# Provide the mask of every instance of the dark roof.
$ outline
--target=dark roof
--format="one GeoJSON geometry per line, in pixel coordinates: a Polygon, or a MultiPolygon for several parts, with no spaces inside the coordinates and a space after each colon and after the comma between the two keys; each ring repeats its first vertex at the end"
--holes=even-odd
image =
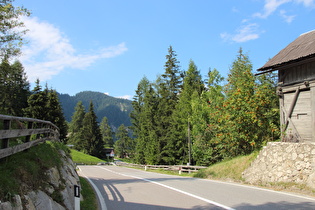
{"type": "Polygon", "coordinates": [[[281,67],[285,65],[303,60],[313,57],[315,57],[315,30],[314,30],[307,33],[302,34],[295,40],[282,50],[265,64],[264,66],[258,69],[258,71],[263,71],[278,70],[275,68],[281,67]]]}

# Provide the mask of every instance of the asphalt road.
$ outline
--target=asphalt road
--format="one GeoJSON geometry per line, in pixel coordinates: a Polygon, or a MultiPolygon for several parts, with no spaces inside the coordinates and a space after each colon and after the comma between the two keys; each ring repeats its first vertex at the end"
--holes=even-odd
{"type": "Polygon", "coordinates": [[[200,179],[176,176],[160,174],[122,167],[114,166],[80,166],[79,175],[87,177],[94,187],[98,196],[102,210],[123,210],[166,209],[174,210],[181,209],[251,209],[282,209],[286,210],[291,209],[315,209],[315,199],[313,198],[263,189],[249,186],[231,183],[200,179]]]}

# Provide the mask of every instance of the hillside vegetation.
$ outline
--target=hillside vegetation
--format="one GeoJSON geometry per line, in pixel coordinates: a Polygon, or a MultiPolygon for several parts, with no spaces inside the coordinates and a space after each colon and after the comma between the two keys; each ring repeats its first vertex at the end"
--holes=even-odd
{"type": "Polygon", "coordinates": [[[58,150],[61,149],[69,153],[68,148],[61,143],[53,142],[48,142],[31,148],[24,152],[21,152],[6,158],[0,159],[0,169],[1,173],[0,180],[0,201],[6,201],[10,200],[12,195],[18,194],[23,195],[30,191],[39,189],[44,188],[45,182],[48,178],[47,177],[46,170],[52,167],[60,167],[62,163],[59,155],[58,150]]]}
{"type": "Polygon", "coordinates": [[[103,160],[98,158],[84,153],[73,149],[71,149],[71,155],[73,162],[77,164],[81,164],[94,165],[101,162],[106,162],[103,160]]]}
{"type": "Polygon", "coordinates": [[[99,122],[103,119],[104,115],[108,120],[111,127],[118,128],[122,124],[129,126],[131,125],[130,119],[129,115],[132,110],[131,100],[117,98],[109,96],[103,93],[90,91],[84,91],[72,96],[65,94],[58,94],[60,102],[62,106],[64,113],[65,118],[69,123],[71,120],[71,118],[75,110],[74,108],[79,101],[82,101],[82,103],[87,110],[91,101],[93,102],[96,115],[99,121],[99,122]]]}

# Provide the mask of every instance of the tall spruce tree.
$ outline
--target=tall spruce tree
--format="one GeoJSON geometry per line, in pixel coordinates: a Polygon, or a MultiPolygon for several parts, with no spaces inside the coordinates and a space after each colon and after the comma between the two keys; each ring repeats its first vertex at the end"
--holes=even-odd
{"type": "Polygon", "coordinates": [[[63,112],[57,93],[55,90],[50,89],[49,91],[48,89],[48,98],[46,106],[48,111],[46,120],[47,120],[53,123],[59,128],[60,136],[60,140],[64,142],[65,144],[67,141],[67,125],[63,112]]]}
{"type": "Polygon", "coordinates": [[[183,164],[188,162],[190,158],[189,157],[189,149],[191,144],[188,140],[188,129],[191,130],[191,126],[192,110],[191,103],[192,97],[195,93],[198,97],[201,95],[205,88],[202,78],[194,62],[191,60],[189,64],[188,70],[185,72],[185,76],[183,80],[183,84],[181,92],[179,96],[179,100],[174,111],[173,116],[174,121],[172,126],[173,128],[172,135],[172,139],[175,139],[174,150],[177,161],[178,160],[177,164],[183,164]]]}
{"type": "Polygon", "coordinates": [[[83,147],[83,151],[89,154],[94,156],[101,157],[104,155],[104,144],[103,144],[101,132],[97,122],[97,118],[95,113],[94,110],[94,106],[92,102],[92,100],[90,103],[88,112],[85,114],[82,125],[83,125],[82,129],[80,131],[80,137],[79,141],[83,141],[82,143],[83,147]]]}
{"type": "Polygon", "coordinates": [[[25,113],[26,116],[32,118],[38,119],[45,120],[48,118],[47,115],[48,112],[46,104],[47,104],[48,98],[48,91],[43,91],[41,86],[40,83],[39,79],[37,79],[36,82],[36,84],[33,90],[32,89],[32,93],[29,97],[27,101],[28,103],[28,107],[24,109],[25,113]]]}
{"type": "Polygon", "coordinates": [[[115,151],[115,152],[119,157],[124,158],[128,158],[132,157],[134,148],[134,143],[133,141],[128,134],[128,128],[122,124],[117,130],[116,133],[116,138],[117,140],[114,145],[115,151]]]}
{"type": "Polygon", "coordinates": [[[112,130],[108,123],[108,121],[107,117],[103,117],[103,118],[100,124],[100,128],[102,136],[102,140],[103,140],[104,147],[108,148],[112,148],[114,144],[113,137],[114,132],[112,130]]]}
{"type": "MultiPolygon", "coordinates": [[[[156,117],[157,111],[157,98],[156,93],[152,85],[150,84],[146,92],[144,99],[144,103],[142,117],[143,121],[143,129],[141,135],[142,145],[144,156],[145,163],[150,164],[158,164],[159,162],[159,156],[160,152],[159,147],[159,141],[157,131],[157,120],[156,122],[157,115],[156,117]]],[[[137,151],[139,151],[139,148],[137,148],[137,151]]]]}
{"type": "Polygon", "coordinates": [[[159,154],[157,158],[161,164],[176,164],[177,160],[175,148],[176,140],[172,134],[173,130],[173,113],[176,107],[182,83],[182,76],[179,67],[176,53],[170,45],[168,50],[168,54],[166,55],[165,72],[158,78],[156,82],[158,98],[158,105],[156,114],[157,130],[156,134],[159,140],[158,148],[159,154]]]}
{"type": "Polygon", "coordinates": [[[134,97],[132,102],[133,110],[130,115],[131,118],[133,134],[135,137],[136,144],[135,161],[142,164],[145,164],[145,147],[147,139],[145,137],[147,132],[144,120],[145,120],[144,113],[145,100],[144,99],[146,96],[147,91],[150,84],[150,83],[146,77],[143,77],[139,83],[134,97]]]}
{"type": "Polygon", "coordinates": [[[22,64],[18,61],[11,65],[6,57],[0,65],[0,113],[5,114],[16,116],[23,116],[23,109],[27,107],[27,99],[30,95],[29,84],[26,77],[22,64]]]}
{"type": "Polygon", "coordinates": [[[82,101],[79,101],[76,106],[75,108],[75,112],[73,114],[72,119],[69,125],[69,131],[68,129],[69,137],[68,144],[73,144],[75,149],[79,150],[83,149],[83,146],[80,145],[81,142],[80,141],[81,130],[83,126],[83,121],[85,114],[85,108],[83,105],[82,101]]]}

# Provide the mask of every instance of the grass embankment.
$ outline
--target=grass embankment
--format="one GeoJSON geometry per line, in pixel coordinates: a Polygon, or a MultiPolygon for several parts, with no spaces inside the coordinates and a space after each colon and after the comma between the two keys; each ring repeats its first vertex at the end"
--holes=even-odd
{"type": "MultiPolygon", "coordinates": [[[[251,165],[252,161],[256,159],[258,152],[255,152],[249,155],[237,157],[230,160],[224,161],[213,165],[205,169],[199,171],[193,175],[193,177],[202,178],[212,179],[226,181],[231,181],[246,184],[245,180],[242,177],[242,173],[251,165]]],[[[257,186],[260,187],[266,188],[278,191],[284,191],[302,194],[315,197],[315,191],[309,187],[305,184],[301,184],[290,182],[279,182],[275,183],[264,183],[257,186]]]]}
{"type": "MultiPolygon", "coordinates": [[[[45,182],[47,179],[46,170],[52,167],[60,167],[62,163],[59,155],[58,150],[61,149],[69,153],[69,151],[67,147],[60,143],[54,142],[47,142],[31,148],[27,151],[18,153],[9,157],[1,159],[0,162],[0,201],[10,201],[13,195],[17,194],[22,195],[30,191],[45,188],[45,182]]],[[[56,193],[56,200],[59,195],[56,193]]]]}
{"type": "Polygon", "coordinates": [[[80,176],[81,189],[82,187],[81,193],[83,197],[84,200],[80,202],[80,205],[81,209],[88,210],[93,210],[98,209],[97,204],[96,196],[94,191],[90,184],[85,178],[81,177],[80,176]]]}
{"type": "Polygon", "coordinates": [[[240,182],[244,181],[242,177],[242,172],[249,167],[252,161],[257,157],[258,153],[259,152],[255,152],[253,153],[245,156],[241,156],[215,164],[205,169],[199,171],[195,174],[193,175],[194,177],[203,178],[213,179],[228,180],[233,181],[240,182]]]}
{"type": "MultiPolygon", "coordinates": [[[[80,205],[81,209],[88,210],[94,210],[98,208],[97,205],[97,201],[95,192],[89,182],[85,178],[81,177],[80,176],[81,192],[81,193],[83,197],[83,201],[80,202],[80,205]]],[[[98,158],[73,149],[70,149],[70,152],[73,162],[78,164],[95,165],[98,163],[103,162],[107,162],[103,160],[98,158]]]]}
{"type": "Polygon", "coordinates": [[[106,162],[106,161],[93,156],[91,156],[87,154],[80,152],[76,150],[70,149],[73,162],[74,162],[78,164],[95,165],[98,163],[102,162],[106,162]]]}

